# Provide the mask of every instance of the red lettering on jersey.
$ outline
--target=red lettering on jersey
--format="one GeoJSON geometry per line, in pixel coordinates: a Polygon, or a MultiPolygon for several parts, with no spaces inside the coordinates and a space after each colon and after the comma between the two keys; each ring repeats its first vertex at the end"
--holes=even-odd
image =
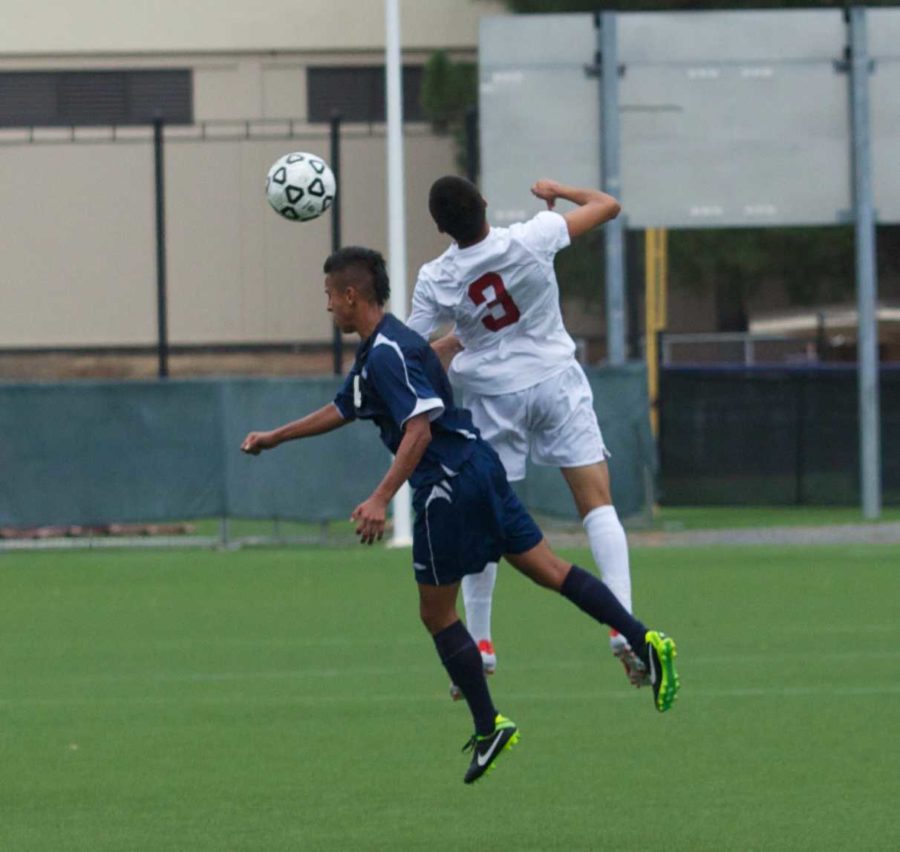
{"type": "Polygon", "coordinates": [[[473,303],[477,306],[487,302],[486,306],[489,312],[482,319],[483,325],[489,330],[495,332],[518,321],[521,315],[520,310],[506,289],[502,279],[497,273],[490,272],[482,276],[470,285],[468,289],[468,294],[473,303]],[[491,301],[487,301],[485,291],[492,288],[494,297],[491,301]],[[503,310],[499,313],[493,313],[492,309],[499,305],[503,310]]]}

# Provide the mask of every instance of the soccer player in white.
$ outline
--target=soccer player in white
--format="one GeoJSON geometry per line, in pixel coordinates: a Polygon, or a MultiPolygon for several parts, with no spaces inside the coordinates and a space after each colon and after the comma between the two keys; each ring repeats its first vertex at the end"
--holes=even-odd
{"type": "MultiPolygon", "coordinates": [[[[616,217],[621,207],[615,198],[598,190],[570,187],[545,178],[536,182],[530,192],[547,203],[548,210],[508,228],[491,228],[486,218],[486,203],[474,185],[454,175],[437,179],[429,194],[429,210],[439,230],[455,241],[442,255],[420,268],[407,325],[428,339],[442,324],[453,322],[456,328],[434,344],[477,427],[500,456],[510,481],[524,480],[528,453],[537,464],[559,467],[571,491],[604,581],[630,613],[632,608],[628,547],[625,534],[611,499],[606,449],[595,415],[591,388],[575,356],[575,344],[565,329],[560,311],[558,286],[553,265],[555,255],[577,237],[616,217]],[[577,205],[563,215],[553,211],[558,198],[577,205]]],[[[491,674],[497,665],[491,637],[491,603],[498,565],[490,562],[481,574],[465,576],[462,584],[467,626],[481,649],[485,670],[491,674]]],[[[646,669],[621,635],[611,633],[611,649],[624,666],[630,681],[638,686],[646,682],[646,669]]]]}

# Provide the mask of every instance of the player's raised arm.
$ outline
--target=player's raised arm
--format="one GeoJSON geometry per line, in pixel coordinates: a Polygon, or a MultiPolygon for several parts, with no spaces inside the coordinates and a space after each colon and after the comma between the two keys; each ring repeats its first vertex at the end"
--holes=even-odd
{"type": "Polygon", "coordinates": [[[575,238],[617,217],[621,208],[619,202],[613,197],[599,190],[573,187],[561,184],[554,180],[540,179],[531,188],[532,194],[546,202],[549,209],[553,209],[557,199],[561,198],[578,205],[577,209],[562,214],[566,222],[570,238],[575,238]]]}
{"type": "Polygon", "coordinates": [[[262,450],[274,448],[287,441],[324,434],[348,423],[334,403],[329,403],[316,411],[271,431],[251,432],[247,435],[241,445],[241,451],[253,455],[259,455],[262,450]]]}

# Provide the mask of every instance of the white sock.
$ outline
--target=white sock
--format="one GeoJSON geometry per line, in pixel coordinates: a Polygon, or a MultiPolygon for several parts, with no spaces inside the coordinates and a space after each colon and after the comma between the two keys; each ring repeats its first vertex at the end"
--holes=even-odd
{"type": "Polygon", "coordinates": [[[476,642],[491,639],[491,613],[493,592],[496,580],[498,564],[494,562],[487,564],[481,573],[465,575],[462,581],[462,588],[466,617],[466,627],[476,642]]]}
{"type": "Polygon", "coordinates": [[[587,514],[582,522],[587,533],[593,557],[599,569],[604,583],[608,586],[628,612],[632,613],[631,585],[628,546],[625,533],[614,506],[609,505],[596,508],[587,514]]]}

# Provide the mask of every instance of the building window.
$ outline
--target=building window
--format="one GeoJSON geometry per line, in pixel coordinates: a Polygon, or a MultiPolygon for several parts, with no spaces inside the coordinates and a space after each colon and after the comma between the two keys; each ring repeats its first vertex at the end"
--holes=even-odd
{"type": "MultiPolygon", "coordinates": [[[[386,121],[385,88],[385,70],[383,66],[343,66],[339,67],[307,67],[307,87],[308,121],[313,122],[328,122],[334,110],[339,112],[344,121],[374,123],[386,121]]],[[[402,76],[404,121],[424,121],[425,117],[420,103],[420,95],[423,73],[423,66],[404,66],[402,76]]]]}
{"type": "Polygon", "coordinates": [[[189,124],[193,123],[192,80],[191,70],[172,70],[72,71],[36,72],[0,72],[0,127],[32,126],[137,125],[151,123],[156,115],[162,116],[170,124],[189,124]]]}

